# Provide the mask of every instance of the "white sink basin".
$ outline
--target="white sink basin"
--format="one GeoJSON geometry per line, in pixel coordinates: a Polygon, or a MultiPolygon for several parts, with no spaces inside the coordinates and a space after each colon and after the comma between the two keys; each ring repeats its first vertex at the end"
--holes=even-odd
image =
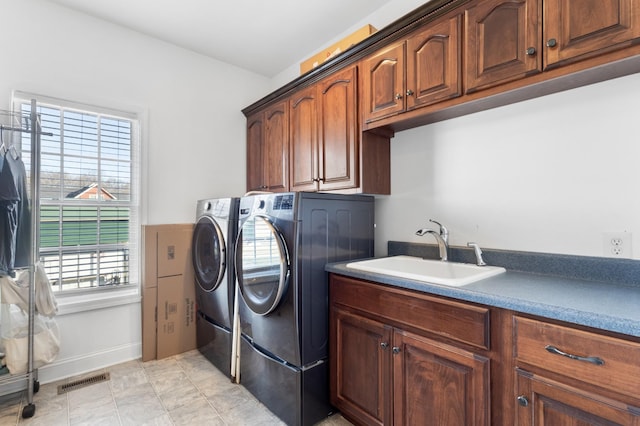
{"type": "Polygon", "coordinates": [[[505,268],[494,266],[479,266],[471,264],[450,262],[445,262],[438,260],[433,260],[410,256],[394,256],[353,262],[346,265],[347,267],[360,270],[431,283],[457,287],[506,272],[505,268]]]}

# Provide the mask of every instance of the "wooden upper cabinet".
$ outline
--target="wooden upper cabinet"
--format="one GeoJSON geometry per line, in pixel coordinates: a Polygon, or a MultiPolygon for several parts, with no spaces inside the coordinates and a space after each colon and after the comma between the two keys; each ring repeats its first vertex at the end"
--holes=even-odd
{"type": "Polygon", "coordinates": [[[316,86],[312,86],[297,93],[291,97],[289,109],[290,121],[290,147],[289,152],[290,186],[292,191],[310,191],[317,190],[317,146],[318,142],[317,121],[317,103],[316,86]]]}
{"type": "Polygon", "coordinates": [[[359,187],[359,129],[357,103],[357,67],[352,67],[337,73],[321,82],[318,87],[319,107],[318,181],[320,190],[335,190],[359,187]]]}
{"type": "Polygon", "coordinates": [[[460,96],[462,92],[461,69],[461,27],[462,19],[461,15],[455,15],[454,17],[432,24],[407,40],[406,81],[406,108],[410,109],[431,104],[448,99],[460,96]]]}
{"type": "Polygon", "coordinates": [[[287,101],[273,105],[264,111],[255,114],[249,117],[247,121],[246,191],[264,191],[281,192],[289,190],[288,177],[288,120],[287,101]]]}
{"type": "Polygon", "coordinates": [[[405,109],[404,98],[404,52],[405,46],[404,42],[399,42],[386,48],[363,62],[363,110],[365,121],[369,121],[401,112],[405,109]]]}
{"type": "Polygon", "coordinates": [[[247,137],[246,170],[246,187],[247,191],[264,191],[266,186],[265,175],[265,154],[263,133],[264,131],[264,114],[261,112],[247,118],[247,137]]]}
{"type": "Polygon", "coordinates": [[[363,65],[364,83],[363,94],[364,98],[363,107],[364,117],[367,122],[462,95],[461,78],[461,14],[453,16],[429,24],[422,30],[403,41],[392,45],[364,61],[363,65]]]}
{"type": "Polygon", "coordinates": [[[530,75],[541,71],[540,49],[542,36],[540,19],[541,13],[541,0],[484,0],[473,3],[465,12],[466,42],[465,91],[469,93],[530,75]]]}
{"type": "Polygon", "coordinates": [[[553,66],[558,65],[605,51],[625,47],[625,43],[640,37],[640,0],[544,0],[544,41],[546,45],[545,50],[545,69],[553,66]]]}
{"type": "Polygon", "coordinates": [[[264,157],[265,161],[263,165],[265,178],[265,189],[274,192],[285,192],[289,190],[288,167],[289,167],[288,152],[289,145],[288,130],[289,129],[288,116],[287,101],[283,101],[268,108],[264,113],[264,149],[266,154],[264,157]]]}

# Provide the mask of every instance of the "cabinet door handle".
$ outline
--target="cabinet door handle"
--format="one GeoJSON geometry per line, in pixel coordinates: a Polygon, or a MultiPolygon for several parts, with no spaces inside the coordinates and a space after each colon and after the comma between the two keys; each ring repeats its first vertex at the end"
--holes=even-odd
{"type": "Polygon", "coordinates": [[[534,56],[536,54],[536,50],[535,47],[530,47],[526,49],[525,53],[529,56],[534,56]]]}
{"type": "Polygon", "coordinates": [[[387,348],[389,344],[386,342],[381,342],[380,345],[383,349],[386,349],[387,348]]]}
{"type": "Polygon", "coordinates": [[[557,40],[555,38],[551,38],[546,42],[546,46],[551,48],[556,46],[557,44],[557,40]]]}
{"type": "Polygon", "coordinates": [[[524,407],[528,406],[529,402],[528,398],[526,396],[522,395],[521,395],[517,397],[517,401],[519,405],[524,407]]]}
{"type": "Polygon", "coordinates": [[[394,354],[396,354],[400,353],[400,347],[393,347],[392,349],[394,354]]]}
{"type": "Polygon", "coordinates": [[[409,88],[406,92],[407,97],[408,96],[412,96],[414,93],[414,91],[410,89],[409,88]]]}
{"type": "Polygon", "coordinates": [[[568,353],[562,351],[556,347],[548,344],[545,348],[550,353],[563,356],[575,360],[582,361],[590,363],[597,365],[604,365],[604,360],[598,357],[593,356],[585,357],[572,354],[568,353]]]}
{"type": "Polygon", "coordinates": [[[395,99],[398,100],[402,99],[403,97],[404,96],[400,93],[398,93],[395,95],[395,99]]]}

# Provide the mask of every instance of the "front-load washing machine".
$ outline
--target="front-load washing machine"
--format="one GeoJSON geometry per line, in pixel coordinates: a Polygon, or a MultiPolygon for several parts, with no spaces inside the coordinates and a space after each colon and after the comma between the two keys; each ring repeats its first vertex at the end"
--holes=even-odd
{"type": "Polygon", "coordinates": [[[312,425],[331,413],[328,384],[328,343],[329,338],[328,275],[325,271],[326,263],[373,257],[374,239],[374,198],[370,196],[295,192],[297,193],[263,194],[241,198],[239,218],[240,231],[236,246],[236,269],[239,289],[242,296],[238,301],[241,331],[240,354],[240,382],[259,400],[288,425],[312,425]]]}
{"type": "Polygon", "coordinates": [[[197,345],[200,352],[225,374],[234,375],[231,370],[233,316],[235,289],[234,254],[234,246],[238,231],[238,212],[239,198],[223,198],[197,201],[196,220],[192,241],[192,255],[196,284],[196,325],[197,345]]]}

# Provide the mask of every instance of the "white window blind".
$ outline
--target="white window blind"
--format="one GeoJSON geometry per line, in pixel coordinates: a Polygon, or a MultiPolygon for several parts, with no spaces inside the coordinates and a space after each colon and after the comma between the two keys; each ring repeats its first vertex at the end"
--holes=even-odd
{"type": "MultiPolygon", "coordinates": [[[[55,291],[60,293],[84,290],[112,288],[137,284],[138,276],[139,218],[138,197],[139,167],[138,120],[134,114],[36,96],[25,96],[25,99],[14,98],[14,107],[26,113],[30,111],[30,99],[35,98],[43,132],[53,134],[41,136],[40,153],[40,233],[39,256],[55,291]]],[[[23,139],[21,152],[30,177],[30,140],[27,134],[23,139]]]]}

